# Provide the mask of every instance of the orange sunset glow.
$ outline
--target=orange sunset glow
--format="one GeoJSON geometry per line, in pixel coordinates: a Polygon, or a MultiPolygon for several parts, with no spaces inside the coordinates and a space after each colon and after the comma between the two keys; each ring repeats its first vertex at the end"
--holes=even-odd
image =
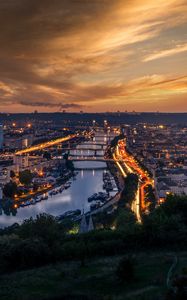
{"type": "Polygon", "coordinates": [[[61,110],[95,112],[134,110],[138,111],[183,112],[187,110],[187,0],[92,0],[13,0],[0,1],[0,112],[31,112],[35,110],[42,112],[52,112],[61,110]]]}

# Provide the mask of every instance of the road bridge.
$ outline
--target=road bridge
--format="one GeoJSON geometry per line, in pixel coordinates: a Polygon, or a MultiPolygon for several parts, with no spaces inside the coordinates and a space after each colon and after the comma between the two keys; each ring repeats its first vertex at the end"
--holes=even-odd
{"type": "Polygon", "coordinates": [[[67,151],[103,151],[103,149],[99,148],[93,148],[89,147],[91,148],[79,147],[81,148],[77,147],[75,148],[69,147],[65,147],[63,148],[62,149],[62,150],[67,151]]]}
{"type": "MultiPolygon", "coordinates": [[[[85,157],[76,157],[78,156],[74,157],[70,156],[69,157],[68,159],[75,162],[79,161],[81,162],[85,161],[89,161],[94,162],[92,161],[99,162],[116,162],[112,159],[99,157],[92,157],[94,156],[90,157],[89,156],[85,157]]],[[[116,161],[118,161],[117,159],[116,161]]]]}
{"type": "Polygon", "coordinates": [[[14,154],[18,155],[21,155],[30,153],[35,151],[39,151],[43,149],[49,148],[60,143],[66,142],[78,136],[76,135],[78,134],[71,134],[65,137],[60,138],[53,140],[42,143],[35,146],[32,146],[28,148],[18,151],[14,154]]]}
{"type": "Polygon", "coordinates": [[[70,157],[80,158],[78,157],[82,158],[86,158],[84,157],[88,158],[92,158],[103,157],[103,154],[99,154],[101,155],[97,154],[91,155],[93,154],[84,156],[81,154],[70,154],[70,157]]]}
{"type": "Polygon", "coordinates": [[[102,150],[103,148],[105,148],[103,147],[109,145],[106,143],[100,143],[96,142],[92,141],[94,142],[87,142],[83,144],[86,146],[100,146],[102,150]]]}
{"type": "Polygon", "coordinates": [[[75,167],[75,170],[79,171],[83,171],[81,170],[86,171],[88,171],[97,170],[95,171],[100,170],[106,170],[106,166],[102,166],[98,167],[99,166],[95,167],[94,166],[92,167],[75,167]]]}

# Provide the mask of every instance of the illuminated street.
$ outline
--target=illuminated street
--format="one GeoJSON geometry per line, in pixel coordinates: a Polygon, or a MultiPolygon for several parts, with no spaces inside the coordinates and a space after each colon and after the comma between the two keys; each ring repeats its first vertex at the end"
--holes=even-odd
{"type": "Polygon", "coordinates": [[[133,211],[136,215],[138,221],[141,221],[141,212],[145,212],[146,208],[145,199],[145,187],[151,184],[152,186],[153,182],[149,177],[146,171],[143,170],[138,164],[133,156],[127,153],[126,148],[125,150],[126,145],[124,140],[120,140],[116,148],[116,153],[113,155],[114,161],[121,160],[121,162],[117,162],[117,165],[121,172],[125,178],[127,173],[134,173],[138,175],[139,179],[139,188],[137,191],[136,198],[131,207],[133,211]]]}

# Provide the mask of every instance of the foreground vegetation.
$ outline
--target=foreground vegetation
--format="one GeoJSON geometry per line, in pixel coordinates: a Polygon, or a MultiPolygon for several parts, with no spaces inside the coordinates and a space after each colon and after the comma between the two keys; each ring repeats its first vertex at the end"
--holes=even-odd
{"type": "Polygon", "coordinates": [[[45,214],[38,216],[35,220],[31,219],[24,221],[22,225],[15,225],[0,231],[0,299],[34,299],[35,295],[39,299],[48,299],[47,295],[67,296],[61,299],[165,299],[159,297],[163,296],[166,290],[166,277],[174,256],[183,257],[179,268],[186,267],[186,254],[182,255],[187,248],[187,197],[169,196],[166,202],[149,214],[144,216],[141,224],[137,223],[133,214],[127,209],[121,207],[112,214],[102,214],[94,219],[95,225],[101,229],[84,234],[71,234],[77,225],[69,220],[58,221],[53,217],[45,214]],[[141,294],[143,288],[143,298],[136,298],[136,291],[141,294]]]}
{"type": "MultiPolygon", "coordinates": [[[[85,266],[81,266],[79,262],[74,261],[54,264],[32,270],[18,272],[8,275],[1,276],[0,287],[0,298],[4,300],[12,300],[55,299],[85,299],[89,300],[112,299],[120,300],[125,299],[129,300],[144,299],[154,299],[156,300],[163,299],[162,296],[166,294],[166,279],[168,270],[172,262],[172,258],[171,254],[163,253],[142,253],[133,255],[134,265],[134,279],[129,282],[120,281],[116,273],[117,268],[122,256],[98,258],[86,261],[85,266]]],[[[183,253],[183,259],[187,257],[183,253]]]]}

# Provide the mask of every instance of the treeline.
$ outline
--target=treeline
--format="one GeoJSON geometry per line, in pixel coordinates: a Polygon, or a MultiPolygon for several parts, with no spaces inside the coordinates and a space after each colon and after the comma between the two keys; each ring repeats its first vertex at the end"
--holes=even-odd
{"type": "Polygon", "coordinates": [[[128,204],[130,207],[135,198],[138,188],[138,176],[136,174],[130,173],[130,175],[129,173],[125,179],[124,177],[124,189],[122,190],[120,199],[119,203],[119,207],[123,207],[128,204]]]}
{"type": "MultiPolygon", "coordinates": [[[[36,267],[61,261],[78,260],[82,263],[86,260],[94,257],[121,254],[132,252],[167,249],[180,250],[185,250],[187,245],[187,197],[169,196],[167,201],[148,215],[143,216],[142,224],[137,223],[133,213],[125,209],[118,211],[117,217],[110,217],[111,226],[104,224],[103,229],[97,230],[84,234],[68,234],[72,231],[74,224],[68,221],[59,223],[54,217],[43,214],[38,216],[35,220],[31,219],[24,221],[22,225],[15,225],[0,231],[0,272],[8,272],[36,267]]],[[[94,222],[100,222],[95,219],[94,222]]]]}
{"type": "Polygon", "coordinates": [[[115,137],[114,138],[111,142],[111,144],[110,142],[111,147],[116,147],[118,144],[119,140],[124,139],[124,134],[121,134],[115,137]]]}
{"type": "Polygon", "coordinates": [[[118,144],[119,140],[124,139],[124,135],[122,134],[119,135],[114,137],[112,141],[111,139],[110,145],[106,150],[105,154],[107,157],[112,159],[113,157],[113,153],[114,149],[118,144]]]}
{"type": "Polygon", "coordinates": [[[155,209],[157,202],[155,194],[155,190],[152,185],[147,185],[145,188],[146,193],[145,196],[145,201],[149,210],[149,211],[153,211],[155,209]]]}

